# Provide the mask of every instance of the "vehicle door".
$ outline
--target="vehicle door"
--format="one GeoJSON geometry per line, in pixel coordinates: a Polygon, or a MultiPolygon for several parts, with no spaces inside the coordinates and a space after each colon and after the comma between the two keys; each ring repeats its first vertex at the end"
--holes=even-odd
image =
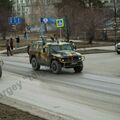
{"type": "Polygon", "coordinates": [[[44,45],[42,50],[41,57],[41,61],[43,65],[47,65],[47,67],[50,63],[49,52],[49,47],[45,45],[45,47],[44,45]]]}
{"type": "Polygon", "coordinates": [[[36,57],[37,51],[37,44],[35,43],[33,43],[30,48],[30,55],[35,55],[36,57]]]}
{"type": "Polygon", "coordinates": [[[42,43],[39,43],[37,48],[38,54],[38,59],[40,64],[42,64],[42,57],[41,56],[43,47],[42,49],[42,43]]]}

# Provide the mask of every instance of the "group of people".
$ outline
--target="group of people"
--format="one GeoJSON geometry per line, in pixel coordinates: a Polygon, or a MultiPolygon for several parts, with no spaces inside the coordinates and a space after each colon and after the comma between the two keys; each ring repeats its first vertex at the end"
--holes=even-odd
{"type": "MultiPolygon", "coordinates": [[[[12,52],[14,48],[14,42],[13,38],[8,39],[6,40],[6,44],[7,56],[11,55],[12,57],[13,53],[12,52]]],[[[20,36],[16,37],[16,48],[20,47],[19,46],[20,38],[18,37],[20,36]]]]}
{"type": "MultiPolygon", "coordinates": [[[[12,52],[14,47],[14,41],[12,37],[11,38],[6,40],[6,46],[7,52],[7,56],[11,55],[12,57],[13,53],[14,52],[12,52]]],[[[15,44],[16,44],[16,48],[19,48],[20,38],[18,35],[15,39],[16,39],[16,43],[15,44]]],[[[24,39],[27,40],[28,40],[28,34],[26,30],[24,33],[24,39]]],[[[28,46],[28,48],[29,48],[29,47],[28,46]]]]}

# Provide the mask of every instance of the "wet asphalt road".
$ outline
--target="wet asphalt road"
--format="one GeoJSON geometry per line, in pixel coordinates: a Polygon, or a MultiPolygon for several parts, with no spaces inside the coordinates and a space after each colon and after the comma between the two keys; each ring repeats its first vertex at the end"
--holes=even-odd
{"type": "Polygon", "coordinates": [[[62,73],[59,75],[52,74],[48,67],[40,67],[42,68],[38,71],[33,71],[31,65],[30,66],[28,57],[3,57],[5,64],[3,68],[4,70],[15,73],[25,76],[41,77],[48,79],[52,78],[56,78],[56,80],[58,80],[62,78],[63,76],[63,78],[67,77],[69,79],[73,79],[71,76],[75,78],[73,80],[81,78],[82,76],[86,74],[90,74],[102,76],[120,77],[120,66],[119,68],[120,55],[118,55],[115,53],[104,53],[102,54],[96,54],[86,55],[86,60],[84,62],[84,68],[82,73],[80,74],[75,74],[73,70],[74,69],[63,69],[62,73]]]}
{"type": "MultiPolygon", "coordinates": [[[[30,64],[29,63],[28,57],[7,57],[3,57],[5,64],[3,68],[4,71],[6,71],[20,75],[25,79],[29,78],[29,83],[33,82],[34,78],[35,79],[39,82],[45,83],[47,85],[47,89],[53,90],[53,91],[57,92],[57,96],[62,97],[64,96],[65,99],[73,101],[79,103],[81,103],[105,109],[116,112],[120,112],[120,65],[119,67],[120,60],[120,56],[115,53],[106,53],[102,54],[97,54],[85,55],[86,59],[84,62],[84,68],[83,72],[79,74],[75,74],[73,70],[71,69],[63,69],[62,73],[58,75],[52,74],[48,67],[43,67],[38,71],[33,71],[30,64]]],[[[34,86],[31,86],[32,90],[34,86]]]]}

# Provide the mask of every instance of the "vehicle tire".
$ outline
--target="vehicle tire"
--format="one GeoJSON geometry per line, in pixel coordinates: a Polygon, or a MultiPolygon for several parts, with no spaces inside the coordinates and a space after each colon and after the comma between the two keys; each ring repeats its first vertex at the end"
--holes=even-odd
{"type": "Polygon", "coordinates": [[[0,65],[0,79],[2,76],[2,67],[0,65]]]}
{"type": "Polygon", "coordinates": [[[33,70],[39,70],[40,68],[40,67],[39,63],[38,63],[36,58],[34,56],[31,60],[31,62],[33,70]]]}
{"type": "Polygon", "coordinates": [[[117,51],[117,54],[120,54],[120,51],[117,51]]]}
{"type": "Polygon", "coordinates": [[[61,64],[57,61],[53,60],[55,61],[52,61],[51,66],[51,71],[56,74],[60,73],[62,69],[61,64]]]}
{"type": "Polygon", "coordinates": [[[81,66],[78,66],[74,67],[75,74],[76,73],[81,73],[83,69],[83,62],[79,65],[81,66]]]}

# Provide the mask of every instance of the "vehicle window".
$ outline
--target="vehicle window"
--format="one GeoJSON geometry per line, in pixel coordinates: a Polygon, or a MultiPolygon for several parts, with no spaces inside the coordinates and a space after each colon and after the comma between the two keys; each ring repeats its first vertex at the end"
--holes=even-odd
{"type": "Polygon", "coordinates": [[[47,53],[48,52],[48,48],[45,48],[45,52],[47,53]]]}
{"type": "Polygon", "coordinates": [[[60,46],[58,45],[51,45],[50,48],[50,52],[55,52],[60,51],[60,46]]]}
{"type": "Polygon", "coordinates": [[[43,52],[46,53],[50,52],[49,51],[48,48],[43,48],[43,52]]]}
{"type": "Polygon", "coordinates": [[[73,50],[72,46],[69,44],[63,44],[65,45],[61,45],[61,50],[73,50]]]}

